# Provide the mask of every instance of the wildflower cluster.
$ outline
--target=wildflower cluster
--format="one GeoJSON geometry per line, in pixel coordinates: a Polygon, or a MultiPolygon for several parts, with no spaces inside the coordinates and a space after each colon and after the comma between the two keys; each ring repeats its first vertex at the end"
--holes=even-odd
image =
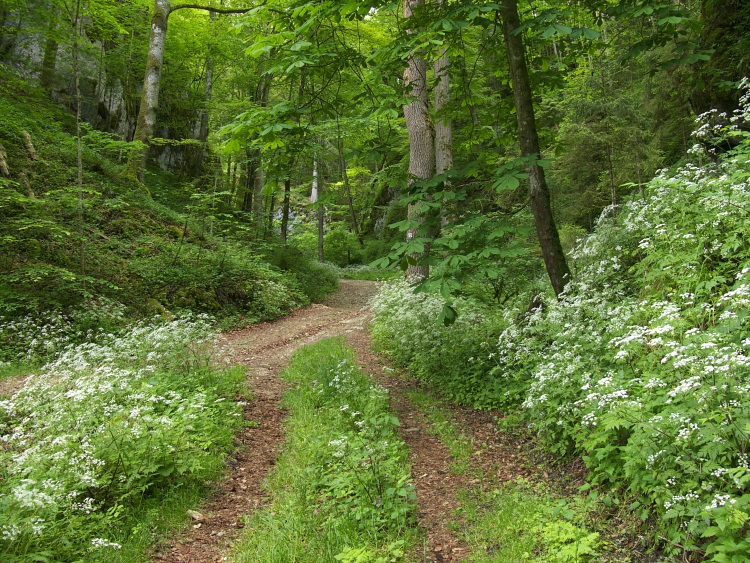
{"type": "MultiPolygon", "coordinates": [[[[703,548],[714,561],[746,560],[750,555],[746,526],[750,518],[750,464],[748,460],[750,417],[750,234],[750,146],[745,142],[708,165],[687,164],[673,173],[661,172],[648,186],[645,198],[635,198],[617,211],[622,223],[615,227],[605,211],[595,231],[574,250],[576,274],[561,300],[551,299],[529,314],[521,307],[501,313],[489,374],[503,382],[510,397],[519,397],[531,426],[558,452],[583,454],[595,483],[608,482],[628,491],[638,517],[655,522],[671,543],[689,550],[703,548]]],[[[376,302],[376,334],[387,349],[412,364],[415,358],[438,356],[444,340],[435,325],[434,297],[417,297],[398,287],[388,287],[376,302]]],[[[454,379],[474,369],[476,350],[466,351],[462,368],[453,363],[454,379]]],[[[474,318],[452,334],[459,340],[471,340],[474,318]]],[[[432,377],[443,377],[439,368],[432,377]]]]}
{"type": "MultiPolygon", "coordinates": [[[[707,541],[708,554],[748,557],[750,546],[742,531],[750,512],[747,426],[750,422],[750,360],[746,335],[749,315],[750,221],[744,205],[750,195],[748,154],[739,150],[712,171],[689,164],[672,175],[662,173],[649,185],[649,198],[625,205],[623,225],[617,231],[606,221],[575,251],[579,273],[560,302],[552,301],[513,335],[516,345],[532,357],[532,368],[523,374],[533,381],[523,404],[534,427],[557,449],[583,453],[596,481],[608,481],[627,487],[635,497],[641,519],[656,516],[673,541],[691,549],[707,541]]],[[[501,337],[498,348],[507,349],[509,342],[501,337]]]]}
{"type": "Polygon", "coordinates": [[[39,363],[52,358],[57,353],[70,344],[94,340],[105,328],[112,328],[124,324],[124,305],[101,297],[86,302],[80,309],[67,314],[51,311],[36,313],[13,319],[0,317],[0,364],[15,361],[30,363],[39,363]]]}
{"type": "Polygon", "coordinates": [[[115,538],[111,534],[135,504],[167,487],[193,480],[204,480],[220,470],[222,452],[230,446],[234,428],[239,424],[240,411],[236,402],[225,399],[235,396],[240,375],[236,370],[218,371],[212,358],[218,343],[207,318],[196,317],[155,324],[140,324],[122,336],[103,335],[99,342],[67,347],[9,400],[0,401],[0,462],[6,469],[6,479],[0,487],[0,550],[3,560],[36,561],[41,553],[53,554],[55,560],[74,560],[93,550],[117,549],[124,533],[115,538]]]}

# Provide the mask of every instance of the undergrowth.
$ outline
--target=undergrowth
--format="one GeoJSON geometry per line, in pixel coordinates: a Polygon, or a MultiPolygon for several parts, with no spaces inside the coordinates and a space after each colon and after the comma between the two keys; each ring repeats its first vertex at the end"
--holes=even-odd
{"type": "Polygon", "coordinates": [[[0,465],[3,479],[0,483],[0,558],[9,563],[40,561],[117,561],[119,552],[132,541],[139,552],[152,531],[143,529],[144,515],[162,505],[179,504],[178,497],[194,501],[199,487],[223,471],[223,455],[231,447],[235,430],[241,422],[241,408],[234,398],[243,391],[241,369],[217,367],[217,344],[209,322],[197,317],[136,326],[121,336],[104,336],[100,342],[67,346],[55,361],[44,366],[11,399],[0,401],[0,465]]]}
{"type": "MultiPolygon", "coordinates": [[[[615,559],[607,558],[608,546],[596,528],[599,520],[594,513],[598,506],[593,495],[581,496],[554,490],[547,483],[520,478],[510,481],[502,481],[492,474],[485,474],[470,462],[475,456],[485,453],[466,434],[460,424],[455,421],[450,405],[427,390],[409,391],[406,396],[420,411],[430,424],[430,432],[438,436],[454,461],[453,471],[472,477],[472,486],[458,491],[459,506],[453,527],[456,534],[463,537],[470,549],[466,560],[479,563],[584,563],[588,561],[630,561],[619,556],[615,559]]],[[[506,432],[514,432],[513,422],[504,419],[506,432]]]]}
{"type": "Polygon", "coordinates": [[[353,353],[340,339],[331,339],[304,348],[297,352],[283,376],[292,386],[283,399],[291,412],[287,425],[287,443],[267,484],[273,495],[270,507],[247,516],[244,536],[235,547],[233,560],[239,562],[268,562],[293,561],[316,563],[322,561],[382,563],[400,560],[413,535],[415,520],[415,498],[405,447],[396,430],[399,422],[389,411],[386,389],[372,383],[369,377],[356,366],[353,353]]]}
{"type": "MultiPolygon", "coordinates": [[[[8,68],[3,80],[0,84],[0,138],[6,151],[10,177],[0,178],[0,320],[5,323],[43,312],[79,319],[87,309],[95,316],[96,304],[104,301],[135,318],[174,314],[187,310],[211,314],[232,326],[280,317],[294,308],[321,299],[336,288],[336,277],[310,259],[285,259],[280,245],[265,241],[245,215],[231,213],[224,199],[213,194],[214,187],[185,182],[174,175],[154,170],[147,173],[145,186],[121,175],[127,156],[136,146],[83,124],[83,188],[77,188],[75,121],[63,108],[51,102],[47,93],[15,77],[8,68]],[[35,148],[34,157],[26,150],[24,134],[28,132],[35,148]]],[[[0,361],[7,361],[7,343],[0,342],[0,361]]],[[[103,318],[102,328],[107,331],[110,318],[103,318]]],[[[91,327],[71,327],[74,334],[91,327]]]]}

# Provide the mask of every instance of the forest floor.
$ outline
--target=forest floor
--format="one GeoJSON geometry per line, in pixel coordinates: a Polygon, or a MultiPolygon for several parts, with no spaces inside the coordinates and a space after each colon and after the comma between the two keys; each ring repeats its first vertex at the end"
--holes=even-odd
{"type": "MultiPolygon", "coordinates": [[[[378,282],[342,280],[338,291],[324,302],[301,309],[284,318],[226,334],[227,342],[239,362],[247,367],[252,397],[245,408],[246,426],[238,436],[235,456],[229,460],[227,477],[218,484],[211,498],[194,513],[191,527],[160,544],[153,553],[152,561],[196,563],[225,561],[230,548],[243,526],[243,515],[264,506],[269,496],[262,483],[274,465],[284,439],[284,411],[280,403],[285,386],[278,376],[298,348],[328,337],[343,336],[355,350],[359,364],[390,392],[393,410],[401,422],[401,434],[409,449],[418,506],[418,518],[423,544],[412,558],[425,562],[461,561],[469,552],[460,534],[461,520],[456,516],[459,505],[458,491],[482,485],[485,480],[493,484],[522,477],[532,477],[544,466],[549,472],[551,465],[530,459],[527,436],[498,432],[497,425],[498,413],[455,407],[451,408],[452,421],[472,448],[467,470],[456,472],[454,459],[426,414],[407,397],[421,386],[418,382],[402,377],[373,352],[366,326],[371,315],[366,305],[377,291],[378,282]]],[[[571,471],[578,474],[574,481],[582,478],[581,467],[562,467],[569,481],[571,471]]]]}

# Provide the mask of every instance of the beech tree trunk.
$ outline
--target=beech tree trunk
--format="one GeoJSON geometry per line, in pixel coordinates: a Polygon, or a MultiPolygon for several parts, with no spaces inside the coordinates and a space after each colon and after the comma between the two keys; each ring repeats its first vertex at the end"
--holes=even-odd
{"type": "MultiPolygon", "coordinates": [[[[502,6],[503,32],[506,45],[513,86],[513,92],[518,125],[521,154],[525,157],[540,157],[539,141],[535,121],[532,96],[522,37],[517,31],[520,27],[520,22],[516,0],[503,0],[502,6]]],[[[549,193],[543,168],[535,162],[528,167],[530,203],[547,272],[556,295],[559,296],[570,279],[570,273],[561,244],[552,212],[549,193]]]]}
{"type": "MultiPolygon", "coordinates": [[[[435,131],[429,113],[427,83],[426,77],[427,69],[426,61],[417,54],[411,54],[408,58],[403,80],[406,94],[413,98],[411,102],[403,106],[403,110],[408,134],[410,151],[408,172],[410,182],[429,179],[434,176],[436,168],[435,141],[435,131]]],[[[428,278],[430,267],[421,260],[429,251],[429,247],[425,247],[424,252],[411,256],[418,263],[409,265],[406,272],[407,278],[418,281],[428,278]]],[[[408,207],[408,219],[418,219],[421,225],[425,220],[421,204],[413,204],[408,207]]],[[[412,17],[415,7],[425,4],[424,0],[404,0],[404,18],[412,17]]],[[[418,235],[420,228],[414,227],[407,232],[407,240],[411,240],[418,235]]]]}
{"type": "MultiPolygon", "coordinates": [[[[450,81],[449,58],[447,54],[447,50],[443,48],[440,56],[434,63],[434,73],[437,83],[434,89],[434,111],[436,116],[435,129],[436,161],[436,174],[440,175],[451,169],[453,165],[452,140],[452,126],[451,121],[446,115],[446,107],[450,100],[450,81]]],[[[441,0],[440,5],[444,4],[445,0],[441,0]]]]}
{"type": "MultiPolygon", "coordinates": [[[[446,114],[447,105],[450,101],[450,75],[449,58],[447,54],[447,49],[443,48],[440,56],[434,63],[434,74],[437,81],[434,91],[434,111],[436,116],[435,133],[436,175],[442,175],[453,167],[452,136],[452,122],[446,114]]],[[[441,226],[448,222],[443,208],[441,220],[441,226]]],[[[440,5],[442,6],[445,0],[441,0],[440,5]]],[[[473,118],[476,112],[472,111],[473,118]]],[[[446,182],[446,188],[450,184],[446,182]]]]}
{"type": "MultiPolygon", "coordinates": [[[[197,139],[201,144],[197,152],[195,160],[193,164],[193,171],[195,175],[200,175],[203,169],[203,162],[205,158],[207,148],[209,131],[209,105],[212,97],[213,87],[214,58],[213,55],[213,44],[209,43],[208,48],[208,53],[206,57],[206,69],[204,89],[204,102],[205,106],[201,110],[199,118],[198,131],[197,139]]],[[[213,25],[216,18],[215,12],[209,12],[211,25],[213,25]]]]}
{"type": "Polygon", "coordinates": [[[160,86],[161,70],[163,63],[169,14],[181,9],[195,9],[207,11],[213,14],[235,14],[249,12],[252,8],[234,9],[200,5],[196,4],[181,4],[172,6],[169,0],[154,0],[154,5],[142,94],[134,136],[134,140],[139,141],[145,145],[142,151],[130,157],[125,173],[136,176],[141,182],[143,181],[145,165],[149,150],[149,144],[155,130],[160,86]]]}
{"type": "Polygon", "coordinates": [[[134,140],[144,144],[143,149],[130,158],[127,169],[128,173],[135,175],[141,183],[144,178],[145,165],[149,150],[149,144],[155,130],[160,86],[161,69],[163,62],[168,22],[168,18],[171,11],[171,5],[169,0],[154,0],[154,6],[152,18],[148,52],[141,101],[134,136],[134,140]]]}
{"type": "Polygon", "coordinates": [[[310,203],[316,203],[318,200],[318,163],[317,158],[315,155],[313,160],[312,179],[311,192],[310,199],[310,203]]]}
{"type": "Polygon", "coordinates": [[[311,196],[310,199],[311,203],[318,203],[318,207],[316,211],[318,231],[318,258],[320,262],[324,261],[324,230],[325,210],[321,202],[319,202],[322,191],[322,187],[319,176],[319,162],[316,154],[313,161],[312,182],[311,196]]]}

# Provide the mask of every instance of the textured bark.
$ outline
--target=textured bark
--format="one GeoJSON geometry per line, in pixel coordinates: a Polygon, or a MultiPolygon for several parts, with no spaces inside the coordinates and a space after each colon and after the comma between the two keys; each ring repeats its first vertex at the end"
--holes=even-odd
{"type": "MultiPolygon", "coordinates": [[[[521,154],[525,157],[533,156],[539,158],[540,149],[534,114],[532,96],[522,37],[518,31],[520,24],[516,0],[503,0],[502,6],[503,32],[507,50],[513,86],[513,92],[518,125],[521,154]]],[[[549,191],[547,186],[543,168],[535,163],[528,168],[530,203],[547,272],[555,293],[559,296],[570,279],[570,273],[561,244],[551,208],[549,191]]]]}
{"type": "Polygon", "coordinates": [[[313,164],[312,177],[311,193],[310,198],[310,203],[316,203],[318,200],[318,164],[317,157],[314,156],[313,164]]]}
{"type": "MultiPolygon", "coordinates": [[[[444,47],[440,56],[434,63],[434,73],[437,83],[434,89],[434,111],[436,116],[435,127],[436,162],[436,173],[440,175],[453,168],[452,137],[452,126],[451,121],[446,115],[447,110],[446,106],[450,101],[450,75],[449,58],[444,47]]],[[[445,0],[439,3],[443,4],[445,0]]]]}
{"type": "Polygon", "coordinates": [[[290,206],[291,184],[291,179],[286,177],[284,184],[284,192],[282,208],[281,229],[281,238],[283,247],[286,248],[287,244],[288,229],[290,206]]]}
{"type": "MultiPolygon", "coordinates": [[[[321,263],[325,260],[324,245],[325,223],[325,208],[321,200],[319,203],[317,210],[318,243],[318,259],[321,263]]],[[[319,177],[318,184],[319,196],[322,195],[323,189],[322,180],[321,182],[319,177]]]]}
{"type": "MultiPolygon", "coordinates": [[[[259,229],[262,228],[263,220],[263,195],[262,191],[265,183],[265,175],[262,166],[262,159],[260,149],[255,152],[256,163],[253,181],[254,201],[253,208],[254,220],[259,229]]],[[[259,105],[263,107],[267,105],[270,92],[271,80],[271,76],[262,76],[259,82],[256,93],[256,100],[259,105]]]]}
{"type": "MultiPolygon", "coordinates": [[[[213,87],[214,58],[213,55],[213,44],[209,44],[206,60],[206,69],[204,89],[204,106],[200,113],[197,139],[201,144],[193,164],[193,171],[194,175],[199,175],[202,171],[208,142],[209,128],[209,105],[212,97],[213,87]]],[[[210,16],[211,25],[213,25],[217,15],[211,11],[210,16]]]]}
{"type": "Polygon", "coordinates": [[[255,151],[256,155],[255,154],[256,163],[254,167],[252,183],[253,183],[253,218],[255,223],[259,230],[262,228],[263,220],[263,207],[264,201],[263,194],[263,190],[265,178],[264,172],[261,166],[261,156],[260,151],[255,151]]]}
{"type": "Polygon", "coordinates": [[[149,149],[149,144],[155,131],[160,85],[161,70],[163,62],[168,22],[171,6],[169,0],[154,0],[154,6],[152,18],[148,52],[141,100],[134,137],[134,141],[139,141],[144,144],[142,151],[132,157],[128,166],[129,172],[133,173],[139,180],[143,182],[145,165],[149,149]]]}
{"type": "MultiPolygon", "coordinates": [[[[435,131],[429,113],[426,73],[427,67],[426,61],[417,54],[411,54],[407,60],[407,67],[404,73],[404,87],[406,92],[412,99],[409,104],[402,106],[409,139],[410,154],[408,170],[411,182],[430,179],[434,176],[436,167],[435,144],[435,131]]],[[[422,280],[429,276],[429,266],[423,263],[418,263],[409,266],[406,272],[407,277],[414,280],[422,280]]],[[[423,0],[404,0],[404,18],[412,17],[415,7],[425,4],[423,0]]],[[[408,217],[424,221],[421,205],[410,205],[408,209],[408,217]]],[[[407,233],[407,240],[413,239],[417,234],[418,228],[412,228],[407,233]]],[[[412,257],[419,262],[430,249],[426,248],[425,253],[412,257]]]]}
{"type": "MultiPolygon", "coordinates": [[[[324,261],[324,232],[325,210],[322,204],[319,205],[316,211],[318,232],[318,258],[320,262],[324,261]]],[[[314,155],[312,177],[312,187],[310,199],[311,203],[318,203],[323,189],[319,174],[319,162],[316,155],[315,157],[314,155]]]]}
{"type": "Polygon", "coordinates": [[[149,150],[149,144],[155,130],[160,86],[161,69],[163,64],[164,53],[169,15],[175,11],[182,9],[197,9],[219,14],[235,14],[248,12],[253,8],[231,9],[194,4],[181,4],[172,6],[169,0],[154,0],[154,5],[141,101],[134,136],[134,140],[142,142],[145,146],[140,153],[131,157],[126,170],[127,174],[134,175],[143,182],[145,165],[149,150]]]}
{"type": "MultiPolygon", "coordinates": [[[[443,48],[440,56],[434,63],[434,73],[437,83],[434,89],[434,112],[436,116],[435,131],[436,174],[441,175],[453,168],[452,137],[452,124],[450,119],[447,115],[447,105],[450,101],[450,71],[449,58],[447,54],[447,49],[443,48]]],[[[448,219],[443,208],[442,212],[441,225],[445,225],[448,219]]],[[[472,106],[472,117],[476,116],[472,106]]],[[[446,181],[446,189],[451,185],[446,181]]],[[[445,0],[441,0],[440,5],[442,6],[445,0]]]]}

